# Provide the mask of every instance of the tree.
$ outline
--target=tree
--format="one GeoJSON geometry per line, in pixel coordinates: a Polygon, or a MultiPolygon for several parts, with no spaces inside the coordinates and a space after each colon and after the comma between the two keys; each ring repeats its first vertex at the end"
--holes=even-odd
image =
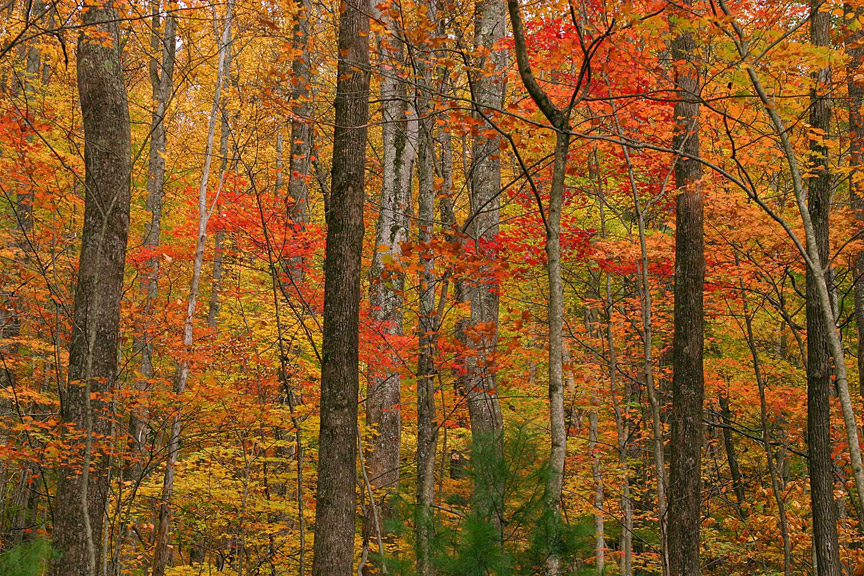
{"type": "MultiPolygon", "coordinates": [[[[837,514],[834,498],[834,476],[832,459],[831,416],[830,398],[832,383],[832,361],[827,342],[833,323],[826,323],[818,296],[816,272],[808,268],[806,276],[807,368],[807,431],[813,525],[813,542],[820,576],[838,576],[842,573],[837,532],[837,514]]],[[[829,69],[822,68],[814,73],[810,97],[810,123],[812,130],[820,132],[810,139],[810,166],[811,174],[807,180],[807,204],[815,236],[807,239],[808,249],[818,253],[819,262],[829,263],[829,219],[831,196],[831,174],[828,162],[828,150],[824,140],[830,132],[831,110],[828,97],[829,69]]],[[[814,1],[810,5],[810,26],[811,42],[816,46],[830,46],[830,14],[820,10],[821,3],[814,1]]],[[[822,272],[826,285],[830,286],[832,275],[828,268],[822,272]]],[[[836,362],[844,362],[842,355],[836,362]]]]}
{"type": "MultiPolygon", "coordinates": [[[[672,146],[683,154],[675,159],[675,184],[679,191],[676,202],[673,368],[673,384],[669,502],[669,575],[674,576],[697,576],[700,571],[699,557],[701,513],[701,471],[704,386],[703,355],[704,340],[703,331],[703,296],[705,272],[702,174],[699,135],[700,64],[696,54],[696,39],[690,30],[680,30],[671,43],[672,56],[676,69],[675,135],[672,146]]],[[[682,9],[676,13],[683,28],[685,15],[682,9]]],[[[692,9],[692,1],[686,6],[692,9]]]]}
{"type": "Polygon", "coordinates": [[[85,136],[85,210],[69,352],[68,382],[62,395],[61,418],[74,431],[79,460],[60,469],[55,506],[54,546],[59,554],[50,567],[52,576],[96,576],[108,487],[109,455],[96,449],[96,439],[109,435],[111,424],[111,397],[117,374],[120,312],[129,225],[130,196],[131,142],[128,103],[121,58],[121,47],[117,14],[113,2],[103,4],[86,6],[82,16],[83,26],[78,38],[77,79],[85,136]]]}
{"type": "Polygon", "coordinates": [[[383,499],[378,509],[378,526],[374,526],[373,514],[368,514],[363,526],[366,540],[382,527],[390,515],[387,500],[392,498],[399,482],[401,434],[401,393],[400,358],[390,348],[389,337],[402,335],[403,326],[403,296],[405,276],[401,263],[401,244],[408,240],[410,228],[411,186],[416,150],[416,121],[409,122],[406,117],[407,92],[405,83],[400,77],[404,63],[404,51],[400,29],[391,16],[392,10],[388,8],[378,16],[388,27],[389,34],[382,34],[378,40],[382,74],[380,91],[382,132],[382,181],[376,237],[376,248],[370,271],[370,317],[382,343],[382,356],[387,359],[382,367],[370,367],[366,401],[366,425],[371,429],[366,445],[366,465],[371,484],[383,499]]]}
{"type": "Polygon", "coordinates": [[[366,126],[369,119],[369,4],[367,0],[343,0],[340,12],[338,40],[339,58],[338,63],[330,196],[327,217],[327,240],[324,266],[325,282],[321,380],[321,411],[317,497],[317,511],[312,576],[335,576],[352,573],[354,531],[357,436],[360,286],[364,224],[366,126]]]}
{"type": "MultiPolygon", "coordinates": [[[[234,0],[228,0],[223,31],[219,39],[217,73],[208,127],[203,167],[198,196],[198,222],[192,275],[186,309],[183,336],[184,355],[177,360],[173,381],[173,391],[180,399],[185,393],[190,370],[190,357],[194,340],[194,323],[207,237],[207,225],[212,209],[208,204],[208,187],[213,153],[216,119],[220,109],[220,99],[228,56],[234,6],[234,0]]],[[[179,456],[183,418],[178,406],[171,422],[170,434],[166,443],[167,459],[159,508],[153,564],[153,576],[163,576],[170,561],[171,521],[171,509],[176,473],[176,466],[179,456]]]]}

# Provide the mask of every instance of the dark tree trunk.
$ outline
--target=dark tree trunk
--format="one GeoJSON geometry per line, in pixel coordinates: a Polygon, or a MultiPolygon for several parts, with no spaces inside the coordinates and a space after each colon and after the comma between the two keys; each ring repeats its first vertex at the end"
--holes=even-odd
{"type": "MultiPolygon", "coordinates": [[[[834,498],[830,398],[832,364],[828,344],[828,331],[834,328],[827,325],[817,292],[816,277],[808,267],[806,279],[807,359],[808,404],[807,431],[813,523],[813,540],[819,576],[839,576],[841,572],[837,528],[837,512],[834,498]]],[[[811,175],[807,180],[808,205],[820,262],[828,262],[829,250],[829,219],[831,188],[831,176],[828,166],[827,148],[821,140],[810,140],[811,175]]],[[[829,76],[829,69],[821,69],[814,74],[810,106],[810,125],[824,134],[829,134],[831,112],[827,95],[829,76]]],[[[811,43],[817,46],[830,46],[830,14],[819,10],[820,2],[814,0],[811,4],[811,43]]],[[[826,272],[826,283],[831,281],[826,272]]]]}
{"type": "Polygon", "coordinates": [[[734,491],[739,513],[743,515],[743,506],[745,499],[744,487],[735,447],[734,438],[730,427],[732,423],[732,417],[728,399],[729,398],[720,391],[718,394],[720,409],[720,415],[725,425],[722,430],[723,440],[734,491]]]}
{"type": "Polygon", "coordinates": [[[317,508],[312,576],[342,576],[352,573],[355,528],[358,389],[358,363],[360,287],[364,225],[363,218],[367,124],[369,119],[369,0],[345,0],[340,15],[338,42],[339,59],[335,107],[335,124],[325,262],[325,292],[324,299],[317,508]]]}
{"type": "Polygon", "coordinates": [[[84,27],[78,39],[77,76],[85,139],[85,213],[74,306],[67,385],[61,396],[61,419],[82,435],[77,451],[80,459],[74,465],[61,468],[55,505],[54,546],[59,555],[50,568],[53,576],[95,576],[108,489],[108,456],[94,451],[93,438],[110,435],[110,393],[115,383],[118,355],[119,318],[129,224],[130,194],[130,126],[127,95],[122,69],[118,20],[112,3],[87,6],[83,15],[84,27]]]}
{"type": "MultiPolygon", "coordinates": [[[[864,220],[864,184],[862,170],[864,166],[864,117],[861,112],[864,101],[864,81],[855,78],[864,72],[864,31],[857,27],[847,32],[845,41],[847,54],[851,57],[847,69],[849,104],[849,130],[850,148],[849,153],[851,173],[849,179],[851,205],[859,222],[864,220]]],[[[857,360],[859,376],[859,392],[864,397],[864,251],[853,255],[854,291],[854,305],[857,333],[857,360]]],[[[857,7],[853,13],[859,19],[864,12],[864,7],[857,7]]]]}
{"type": "Polygon", "coordinates": [[[697,576],[699,572],[699,537],[701,518],[701,460],[704,387],[703,360],[703,295],[705,268],[704,247],[703,196],[701,188],[702,168],[699,162],[699,66],[695,56],[696,42],[691,32],[679,32],[672,42],[672,55],[676,68],[676,82],[677,98],[674,110],[676,124],[674,146],[681,154],[675,165],[675,182],[679,191],[676,204],[676,253],[674,299],[673,377],[668,534],[669,572],[670,576],[697,576]]]}

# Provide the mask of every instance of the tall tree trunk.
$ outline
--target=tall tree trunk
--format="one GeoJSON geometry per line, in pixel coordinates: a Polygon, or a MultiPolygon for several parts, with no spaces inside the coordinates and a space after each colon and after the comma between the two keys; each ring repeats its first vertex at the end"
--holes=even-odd
{"type": "MultiPolygon", "coordinates": [[[[225,231],[219,228],[214,235],[214,250],[212,270],[211,290],[207,321],[207,326],[211,329],[217,327],[221,304],[222,279],[224,271],[225,239],[225,231]]],[[[220,162],[219,177],[223,179],[229,167],[229,153],[231,126],[229,112],[227,104],[227,96],[219,102],[219,112],[221,119],[219,152],[220,162]]],[[[233,54],[232,31],[227,27],[228,33],[227,42],[225,43],[224,68],[222,72],[221,86],[226,87],[231,84],[231,70],[233,54]]]]}
{"type": "MultiPolygon", "coordinates": [[[[837,511],[834,498],[834,480],[832,452],[830,393],[832,382],[832,360],[827,343],[829,331],[835,328],[826,322],[817,293],[816,274],[808,269],[806,279],[807,296],[806,303],[807,335],[807,376],[808,394],[807,431],[813,525],[813,538],[819,576],[839,576],[842,572],[840,561],[837,528],[837,511]]],[[[810,140],[811,175],[807,180],[807,200],[814,233],[815,247],[821,262],[829,262],[829,216],[831,196],[831,176],[828,165],[828,150],[821,138],[810,140]]],[[[826,137],[829,132],[831,111],[828,97],[830,69],[826,68],[814,73],[810,99],[810,124],[814,130],[819,130],[826,137]]],[[[811,2],[810,34],[812,45],[826,47],[830,45],[830,13],[818,10],[822,3],[815,0],[811,2]]],[[[826,270],[823,280],[830,285],[830,276],[826,270]]],[[[844,362],[842,355],[837,361],[844,362]]]]}
{"type": "MultiPolygon", "coordinates": [[[[432,506],[434,502],[435,461],[437,443],[437,432],[434,378],[435,373],[434,358],[437,324],[435,304],[435,286],[434,261],[428,248],[420,248],[421,268],[419,275],[419,342],[417,408],[418,415],[417,462],[418,475],[417,488],[417,509],[415,523],[417,546],[417,576],[431,576],[436,573],[432,547],[433,532],[432,517],[432,506]]],[[[418,208],[418,243],[422,246],[431,242],[434,220],[435,191],[433,183],[434,167],[434,146],[431,131],[433,121],[421,115],[420,143],[418,158],[419,201],[418,208]]],[[[417,112],[427,107],[420,105],[417,112]]]]}
{"type": "MultiPolygon", "coordinates": [[[[190,356],[194,342],[194,335],[193,331],[207,236],[207,226],[209,215],[207,188],[210,176],[217,115],[219,114],[221,92],[233,18],[234,0],[229,0],[226,9],[223,32],[219,41],[217,75],[209,122],[202,175],[199,189],[198,208],[199,218],[194,262],[184,326],[183,355],[178,360],[174,376],[173,391],[180,399],[184,395],[190,369],[190,356]]],[[[167,459],[158,514],[152,576],[163,576],[170,561],[171,521],[171,505],[182,431],[182,403],[178,402],[177,411],[173,417],[167,445],[167,459]]]]}
{"type": "MultiPolygon", "coordinates": [[[[653,446],[653,459],[656,484],[658,524],[660,539],[660,551],[661,573],[667,575],[669,570],[668,563],[667,519],[666,514],[666,474],[663,425],[659,395],[654,381],[653,336],[653,310],[651,288],[648,266],[649,262],[647,244],[645,208],[641,201],[629,149],[626,145],[622,145],[622,151],[625,162],[636,219],[640,250],[637,288],[639,296],[643,347],[642,368],[643,377],[649,399],[651,418],[651,439],[653,446]]],[[[614,124],[619,138],[622,133],[616,106],[613,99],[612,103],[614,124]]]]}
{"type": "MultiPolygon", "coordinates": [[[[147,187],[147,208],[150,213],[150,223],[142,243],[151,253],[145,262],[141,288],[144,298],[143,317],[145,321],[142,335],[136,337],[134,344],[135,351],[141,355],[141,373],[143,381],[138,384],[140,389],[146,389],[153,374],[152,354],[153,348],[149,332],[154,302],[158,295],[159,256],[156,252],[160,243],[165,173],[166,129],[164,123],[167,107],[172,96],[176,46],[176,19],[169,15],[165,20],[164,31],[160,36],[161,20],[160,6],[157,1],[153,6],[151,46],[152,52],[149,67],[152,95],[156,105],[151,118],[150,142],[147,187]]],[[[133,461],[128,471],[127,478],[133,481],[140,476],[145,440],[144,424],[139,413],[131,415],[129,434],[133,461]]]]}
{"type": "Polygon", "coordinates": [[[60,467],[55,505],[53,544],[58,555],[51,565],[52,576],[95,576],[108,492],[108,456],[94,452],[94,439],[111,434],[111,393],[115,385],[118,357],[119,318],[129,224],[131,154],[129,110],[122,66],[118,18],[113,3],[86,6],[83,15],[84,27],[79,35],[77,57],[77,77],[85,137],[85,213],[74,306],[67,386],[61,392],[61,421],[85,435],[79,461],[73,466],[60,467]]]}
{"type": "Polygon", "coordinates": [[[560,526],[567,437],[564,404],[563,366],[563,333],[564,311],[560,237],[560,223],[563,206],[567,163],[570,141],[570,116],[583,86],[576,86],[566,108],[560,109],[554,105],[533,74],[528,56],[519,4],[519,0],[508,0],[507,4],[512,26],[516,59],[520,77],[527,91],[554,130],[556,135],[552,176],[549,191],[549,205],[547,214],[542,213],[546,235],[547,274],[549,290],[549,298],[547,310],[549,335],[548,362],[548,379],[551,445],[550,450],[548,479],[545,487],[544,498],[547,510],[547,557],[545,568],[546,576],[559,576],[563,568],[557,549],[560,542],[560,526]]]}
{"type": "Polygon", "coordinates": [[[288,189],[289,195],[286,201],[288,213],[292,220],[301,226],[309,222],[308,189],[308,181],[310,177],[312,146],[311,106],[309,101],[311,73],[311,63],[309,47],[309,12],[311,8],[311,0],[297,0],[298,8],[292,42],[292,46],[297,54],[292,63],[292,80],[294,84],[292,92],[293,116],[291,122],[291,140],[289,144],[289,172],[288,189]]]}
{"type": "MultiPolygon", "coordinates": [[[[829,353],[833,358],[835,382],[843,415],[851,465],[855,481],[859,508],[864,510],[864,470],[855,412],[850,395],[844,348],[836,323],[830,285],[826,277],[828,260],[824,259],[820,253],[820,236],[828,232],[820,231],[808,205],[809,190],[805,190],[805,179],[802,175],[797,157],[784,122],[777,111],[776,103],[765,89],[755,68],[747,62],[749,58],[749,47],[742,28],[733,16],[725,0],[717,0],[722,12],[728,17],[734,33],[732,37],[739,55],[746,66],[746,72],[777,137],[790,172],[792,186],[805,237],[804,246],[785,220],[773,214],[793,241],[806,263],[809,281],[808,304],[818,303],[824,323],[829,353]]],[[[828,82],[828,69],[823,69],[817,75],[820,79],[817,86],[828,82]]],[[[810,23],[818,22],[819,27],[826,26],[824,36],[828,38],[828,28],[820,19],[821,15],[815,14],[810,23]]],[[[756,200],[766,210],[763,200],[751,192],[750,197],[756,200]]],[[[814,140],[817,149],[825,147],[820,141],[814,140]]],[[[817,180],[822,176],[817,173],[809,180],[817,180]]],[[[823,155],[821,161],[824,165],[827,161],[823,155]]],[[[828,106],[827,97],[823,105],[828,106]]],[[[830,119],[830,113],[825,116],[830,119]]]]}
{"type": "Polygon", "coordinates": [[[366,135],[369,116],[369,0],[345,0],[340,15],[338,41],[338,71],[335,104],[335,125],[324,271],[325,283],[321,380],[321,409],[316,519],[312,576],[350,575],[353,562],[357,444],[359,312],[362,257],[366,135]]]}
{"type": "Polygon", "coordinates": [[[700,78],[695,39],[690,31],[680,31],[671,43],[672,55],[675,65],[677,99],[674,107],[675,123],[674,148],[681,153],[675,164],[675,183],[679,191],[676,203],[676,240],[674,301],[673,380],[668,531],[669,575],[674,576],[697,576],[699,572],[699,536],[701,521],[701,460],[704,387],[703,360],[703,295],[705,270],[702,177],[702,167],[699,161],[699,106],[700,78]]]}
{"type": "MultiPolygon", "coordinates": [[[[370,316],[383,340],[402,334],[404,273],[399,265],[401,257],[401,243],[408,239],[411,195],[411,178],[416,143],[411,141],[406,113],[406,85],[400,78],[404,61],[403,49],[397,24],[386,12],[379,16],[392,34],[382,34],[378,42],[383,76],[381,80],[383,169],[375,252],[370,272],[370,316]]],[[[390,349],[386,340],[382,345],[381,355],[387,359],[387,368],[370,366],[366,402],[366,423],[369,433],[366,443],[366,466],[372,488],[380,495],[379,524],[383,525],[390,516],[389,500],[394,494],[399,482],[401,427],[401,378],[399,372],[400,357],[390,349]]],[[[371,515],[364,518],[364,542],[374,535],[371,515]]]]}
{"type": "MultiPolygon", "coordinates": [[[[845,39],[846,51],[850,58],[847,67],[847,77],[849,101],[849,157],[851,172],[849,177],[850,203],[859,222],[864,221],[864,145],[864,116],[861,109],[864,104],[864,82],[860,76],[864,71],[864,30],[857,26],[854,30],[847,30],[845,39]]],[[[854,307],[857,331],[857,360],[859,376],[859,394],[864,396],[864,251],[859,251],[853,258],[854,307]]],[[[850,13],[859,19],[864,13],[864,7],[858,6],[850,13]]]]}
{"type": "MultiPolygon", "coordinates": [[[[498,286],[496,280],[485,272],[489,268],[484,266],[476,283],[465,283],[471,308],[470,327],[483,327],[478,332],[469,331],[468,346],[477,353],[466,359],[465,391],[467,396],[472,436],[501,445],[502,416],[498,395],[494,361],[497,344],[499,308],[498,286]]],[[[472,221],[468,229],[474,248],[484,262],[495,262],[496,254],[492,247],[499,230],[499,195],[501,186],[500,137],[483,134],[473,140],[470,184],[472,221]]],[[[473,64],[479,72],[473,80],[472,94],[477,111],[474,115],[489,114],[488,108],[499,109],[503,106],[506,76],[506,51],[495,47],[506,34],[506,16],[504,3],[498,0],[476,0],[474,17],[474,49],[479,55],[473,64]]]]}

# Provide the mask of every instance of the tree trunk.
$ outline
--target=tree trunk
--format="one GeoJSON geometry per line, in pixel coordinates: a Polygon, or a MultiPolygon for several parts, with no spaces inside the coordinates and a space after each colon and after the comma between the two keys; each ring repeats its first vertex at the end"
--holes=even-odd
{"type": "Polygon", "coordinates": [[[682,154],[675,162],[675,183],[679,191],[676,204],[676,251],[674,296],[673,379],[668,532],[669,572],[670,576],[697,576],[699,572],[699,536],[701,521],[701,460],[704,387],[703,360],[703,296],[705,269],[704,246],[703,199],[701,187],[702,167],[699,161],[699,65],[696,59],[696,42],[691,32],[679,32],[672,42],[672,56],[676,66],[676,84],[677,98],[674,111],[676,126],[673,146],[682,154]]]}
{"type": "MultiPolygon", "coordinates": [[[[210,329],[217,327],[221,304],[222,279],[224,273],[225,231],[219,228],[214,235],[214,250],[212,270],[211,290],[207,321],[207,325],[210,329]]],[[[227,98],[223,98],[218,104],[221,119],[219,153],[220,163],[219,176],[222,181],[229,167],[229,151],[231,127],[229,113],[227,105],[227,98]]],[[[232,33],[230,28],[226,28],[228,34],[227,40],[224,44],[224,68],[222,72],[221,87],[228,87],[231,83],[231,70],[233,55],[232,33]]]]}
{"type": "MultiPolygon", "coordinates": [[[[419,333],[418,386],[418,424],[417,457],[418,478],[417,487],[417,511],[415,521],[417,544],[417,564],[418,576],[431,576],[435,574],[435,566],[432,548],[433,529],[432,522],[432,506],[434,502],[435,458],[437,443],[437,429],[434,382],[435,368],[434,363],[435,333],[437,329],[437,318],[435,312],[435,290],[434,261],[426,248],[420,250],[421,266],[419,277],[419,333]]],[[[423,119],[420,134],[420,147],[418,159],[419,193],[418,222],[418,241],[421,246],[431,241],[434,216],[433,156],[434,152],[430,119],[423,119]]]]}
{"type": "MultiPolygon", "coordinates": [[[[370,272],[370,316],[382,340],[380,354],[387,359],[387,368],[370,366],[366,402],[366,423],[369,433],[366,442],[366,467],[374,492],[379,495],[379,525],[383,526],[390,516],[389,502],[399,483],[401,428],[401,378],[399,372],[400,356],[388,347],[387,337],[402,335],[404,274],[400,265],[401,243],[407,241],[410,227],[411,179],[416,143],[411,141],[406,113],[406,85],[399,77],[404,63],[403,49],[396,23],[386,13],[378,16],[394,34],[382,34],[378,42],[383,61],[381,83],[383,168],[375,251],[370,272]]],[[[375,528],[368,514],[364,521],[364,542],[373,537],[375,528]]]]}
{"type": "Polygon", "coordinates": [[[309,100],[310,69],[309,32],[309,12],[311,8],[311,0],[297,0],[299,10],[296,18],[292,46],[297,54],[292,63],[292,78],[294,83],[292,92],[293,114],[291,125],[291,140],[289,144],[289,173],[288,188],[289,196],[286,200],[288,214],[294,222],[302,226],[309,222],[308,189],[312,150],[311,106],[309,100]]]}
{"type": "MultiPolygon", "coordinates": [[[[470,327],[483,327],[476,332],[471,331],[466,344],[477,353],[466,358],[465,392],[467,396],[472,436],[493,442],[500,447],[502,427],[502,416],[498,395],[494,361],[497,344],[499,302],[497,281],[487,271],[489,267],[483,266],[476,283],[465,283],[471,307],[470,327]]],[[[492,246],[497,237],[499,228],[499,195],[501,186],[500,137],[483,134],[473,140],[470,184],[472,221],[469,230],[474,248],[484,262],[494,263],[497,256],[492,246]]],[[[472,92],[475,105],[485,114],[490,113],[487,108],[500,109],[503,105],[506,77],[506,52],[495,47],[496,43],[504,37],[506,30],[505,4],[498,0],[478,0],[475,5],[474,24],[474,50],[480,55],[473,64],[479,71],[473,81],[472,92]]]]}
{"type": "MultiPolygon", "coordinates": [[[[832,456],[830,392],[832,385],[832,360],[827,343],[829,330],[835,329],[826,322],[817,293],[816,274],[808,269],[806,278],[807,362],[807,431],[813,525],[813,537],[819,576],[839,576],[842,572],[840,563],[837,527],[837,511],[834,499],[834,477],[832,456]]],[[[828,165],[828,149],[820,139],[810,141],[811,175],[807,180],[807,201],[815,238],[815,248],[821,263],[829,262],[829,216],[831,196],[831,176],[828,165]]],[[[827,94],[830,69],[821,69],[814,74],[810,100],[810,125],[825,135],[829,133],[831,112],[827,94]]],[[[811,43],[816,46],[830,46],[830,13],[819,10],[820,2],[814,0],[811,4],[811,43]]],[[[826,270],[824,277],[826,283],[830,283],[830,277],[826,270]]],[[[836,361],[843,362],[842,356],[836,361]]]]}
{"type": "MultiPolygon", "coordinates": [[[[134,344],[135,351],[141,355],[141,370],[142,380],[139,384],[139,389],[146,390],[153,375],[152,353],[153,349],[149,334],[153,313],[153,306],[158,294],[159,257],[157,253],[160,243],[165,171],[166,131],[164,123],[167,107],[172,96],[176,46],[176,20],[172,15],[166,18],[163,35],[159,34],[161,17],[159,5],[155,4],[151,20],[152,24],[151,48],[153,52],[149,64],[152,93],[156,106],[151,118],[150,145],[147,184],[147,207],[152,217],[142,244],[151,252],[144,264],[141,287],[144,298],[142,335],[136,337],[134,344]],[[162,54],[158,60],[156,54],[162,54]]],[[[144,423],[137,412],[131,415],[129,435],[132,461],[127,471],[127,479],[134,480],[140,477],[145,441],[144,423]]]]}
{"type": "Polygon", "coordinates": [[[312,576],[334,576],[351,574],[353,562],[357,444],[359,314],[362,257],[366,135],[369,118],[369,0],[345,0],[340,15],[338,42],[339,57],[335,109],[335,125],[324,271],[325,283],[321,380],[321,410],[317,496],[317,513],[312,576]]]}
{"type": "Polygon", "coordinates": [[[719,391],[718,394],[718,400],[720,407],[720,414],[724,424],[722,431],[724,446],[726,454],[739,514],[743,517],[744,515],[743,507],[745,500],[744,486],[736,452],[734,440],[731,428],[732,421],[732,417],[728,400],[728,396],[719,391]]]}
{"type": "Polygon", "coordinates": [[[61,421],[85,435],[78,465],[60,467],[57,493],[54,504],[55,518],[53,545],[58,555],[51,567],[52,576],[95,576],[108,492],[108,456],[94,452],[94,438],[111,435],[111,396],[115,383],[118,358],[119,318],[129,224],[131,152],[129,111],[121,59],[118,16],[111,2],[102,5],[86,7],[83,16],[84,27],[78,38],[77,75],[85,138],[85,212],[75,297],[69,357],[68,384],[61,394],[61,421]]]}
{"type": "MultiPolygon", "coordinates": [[[[847,68],[847,77],[849,101],[849,158],[851,171],[849,181],[851,205],[859,222],[864,221],[864,162],[864,117],[861,110],[864,105],[864,81],[859,77],[864,71],[864,31],[859,26],[852,30],[847,30],[845,39],[846,51],[850,58],[847,68]]],[[[857,360],[859,376],[859,393],[864,397],[864,251],[859,251],[853,258],[854,307],[857,331],[857,360]]],[[[864,7],[858,6],[852,14],[859,19],[864,13],[864,7]]]]}
{"type": "MultiPolygon", "coordinates": [[[[224,29],[219,41],[218,54],[217,76],[209,122],[202,175],[199,190],[198,206],[199,216],[195,255],[184,327],[183,354],[178,360],[173,381],[173,390],[178,399],[184,396],[190,368],[190,357],[194,341],[193,331],[207,236],[207,227],[209,212],[207,189],[211,168],[216,121],[219,110],[222,85],[233,18],[234,0],[229,0],[226,9],[224,29]]],[[[167,459],[158,514],[152,576],[163,576],[170,561],[171,521],[171,505],[182,431],[182,402],[178,402],[177,410],[173,418],[166,448],[167,459]]]]}

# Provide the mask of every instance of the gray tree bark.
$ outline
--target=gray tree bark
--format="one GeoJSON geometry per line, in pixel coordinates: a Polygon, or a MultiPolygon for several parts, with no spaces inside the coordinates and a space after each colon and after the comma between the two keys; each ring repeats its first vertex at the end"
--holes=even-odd
{"type": "MultiPolygon", "coordinates": [[[[141,357],[141,373],[143,381],[139,383],[139,389],[144,390],[149,386],[149,381],[153,376],[153,348],[149,332],[151,318],[154,312],[153,305],[158,295],[159,256],[155,253],[160,244],[165,170],[166,136],[165,119],[167,107],[172,96],[177,34],[175,17],[169,16],[165,19],[164,30],[160,35],[161,21],[160,7],[156,2],[151,19],[152,32],[151,41],[152,54],[149,63],[149,70],[152,94],[156,106],[151,116],[151,122],[146,205],[150,215],[150,222],[142,244],[153,253],[144,263],[141,286],[144,302],[142,317],[145,321],[142,335],[136,337],[133,347],[141,357]]],[[[129,438],[133,461],[128,471],[128,480],[140,477],[144,446],[146,442],[144,424],[140,414],[134,413],[130,419],[129,438]]]]}
{"type": "Polygon", "coordinates": [[[82,16],[84,26],[79,34],[77,56],[77,78],[85,138],[85,213],[74,305],[67,386],[61,392],[61,420],[82,435],[77,465],[60,467],[55,507],[53,545],[58,554],[51,564],[51,576],[96,576],[105,509],[108,493],[108,456],[93,452],[94,437],[109,435],[111,430],[111,405],[108,398],[115,385],[118,357],[119,319],[129,225],[130,196],[131,144],[128,103],[121,58],[118,19],[113,3],[86,6],[82,16]]]}
{"type": "MultiPolygon", "coordinates": [[[[401,244],[408,239],[410,226],[411,180],[417,139],[411,135],[411,124],[406,117],[407,89],[400,77],[404,63],[404,50],[398,25],[386,12],[377,16],[393,34],[384,34],[378,40],[382,75],[380,87],[383,159],[382,182],[376,238],[376,248],[370,272],[370,318],[379,327],[381,339],[402,335],[405,276],[401,269],[401,244]]],[[[384,343],[382,351],[392,368],[385,369],[370,365],[366,401],[366,422],[369,432],[366,442],[366,469],[375,492],[379,497],[379,525],[383,525],[391,515],[389,501],[399,484],[401,429],[401,379],[398,368],[402,359],[384,343]]],[[[364,521],[364,542],[375,535],[371,517],[367,515],[364,521]]]]}
{"type": "MultiPolygon", "coordinates": [[[[465,391],[467,396],[472,435],[500,445],[503,421],[498,395],[494,361],[497,344],[499,305],[497,281],[482,276],[488,268],[484,266],[477,281],[463,284],[471,310],[469,327],[482,327],[478,335],[468,338],[467,345],[477,353],[465,359],[465,391]]],[[[472,159],[470,181],[472,221],[468,230],[474,248],[484,262],[494,262],[496,258],[495,250],[489,244],[497,238],[499,227],[499,195],[501,186],[500,137],[484,135],[475,138],[472,143],[472,159]]],[[[478,71],[473,80],[472,95],[476,107],[485,114],[489,113],[488,108],[500,109],[503,104],[506,81],[506,52],[494,46],[506,35],[506,15],[504,3],[498,0],[479,0],[475,3],[474,24],[474,49],[479,55],[473,64],[478,71]]]]}

